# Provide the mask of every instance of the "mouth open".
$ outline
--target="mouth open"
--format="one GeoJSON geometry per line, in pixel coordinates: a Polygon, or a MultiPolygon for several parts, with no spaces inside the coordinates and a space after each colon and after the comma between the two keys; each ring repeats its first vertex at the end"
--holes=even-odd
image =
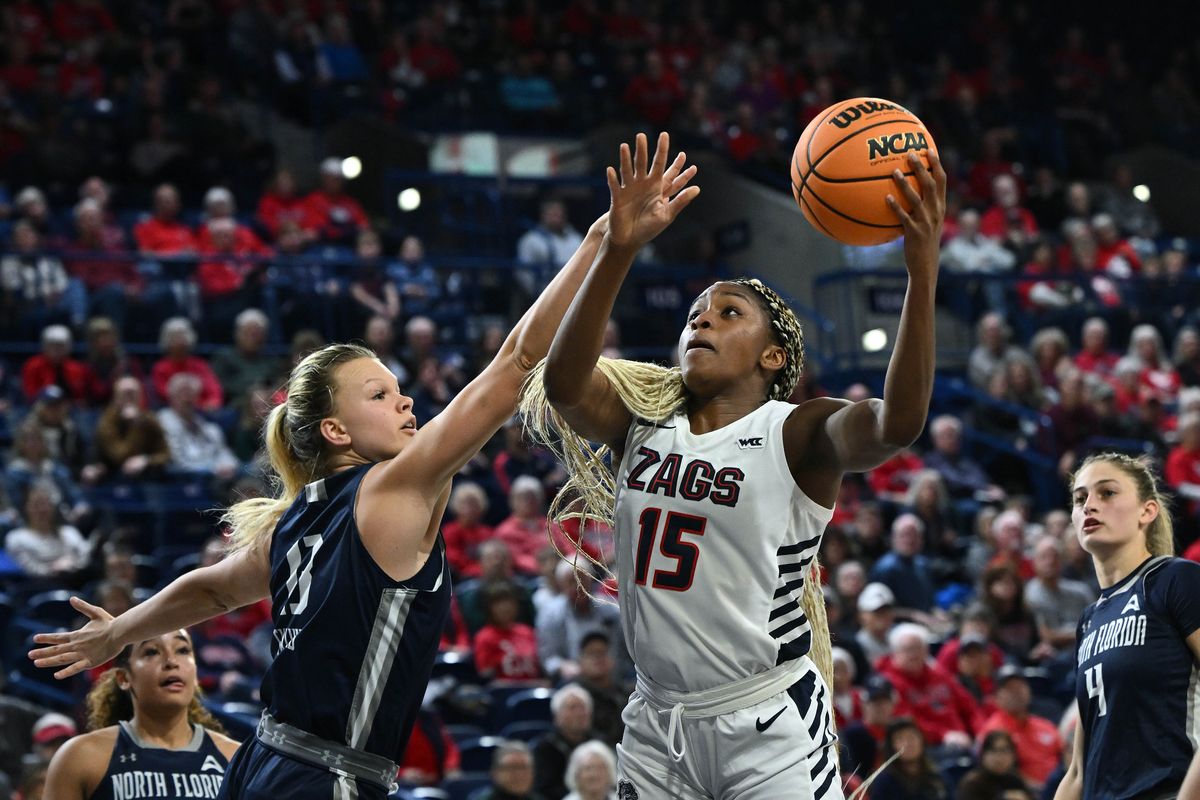
{"type": "Polygon", "coordinates": [[[1102,523],[1097,520],[1091,519],[1085,521],[1082,526],[1082,531],[1085,533],[1090,533],[1102,526],[1102,523]]]}
{"type": "Polygon", "coordinates": [[[175,676],[171,676],[160,682],[160,687],[172,689],[182,689],[186,687],[186,685],[182,678],[175,676]]]}
{"type": "Polygon", "coordinates": [[[715,348],[709,343],[701,341],[692,341],[687,344],[685,351],[699,350],[701,349],[715,352],[715,348]]]}

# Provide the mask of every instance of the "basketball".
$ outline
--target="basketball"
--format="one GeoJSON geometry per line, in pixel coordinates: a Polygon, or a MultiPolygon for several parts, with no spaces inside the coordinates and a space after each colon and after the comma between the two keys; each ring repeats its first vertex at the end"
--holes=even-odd
{"type": "Polygon", "coordinates": [[[892,177],[893,171],[899,167],[919,194],[920,188],[908,161],[908,152],[918,152],[928,167],[928,152],[937,148],[921,120],[900,105],[880,98],[860,97],[839,102],[826,109],[811,121],[802,134],[795,148],[791,165],[791,183],[794,196],[804,215],[815,228],[831,238],[850,245],[874,245],[888,242],[902,235],[904,229],[885,199],[891,193],[907,211],[912,209],[892,177]]]}

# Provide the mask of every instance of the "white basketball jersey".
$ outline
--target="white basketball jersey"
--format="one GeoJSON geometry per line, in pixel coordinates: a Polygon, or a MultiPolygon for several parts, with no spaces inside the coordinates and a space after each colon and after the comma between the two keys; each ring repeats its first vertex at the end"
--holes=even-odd
{"type": "Polygon", "coordinates": [[[692,434],[686,412],[658,424],[635,419],[627,435],[624,454],[618,470],[615,508],[618,586],[625,641],[639,672],[669,690],[699,691],[753,675],[809,652],[812,632],[800,603],[805,572],[815,557],[833,510],[817,504],[797,487],[785,460],[782,427],[795,405],[771,400],[752,413],[723,428],[704,434],[692,434]]]}

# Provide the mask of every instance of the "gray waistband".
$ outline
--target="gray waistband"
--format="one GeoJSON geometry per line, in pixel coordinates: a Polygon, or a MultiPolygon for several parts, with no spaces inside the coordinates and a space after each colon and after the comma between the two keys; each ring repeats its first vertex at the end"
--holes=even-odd
{"type": "Polygon", "coordinates": [[[329,771],[333,773],[369,782],[391,792],[396,788],[397,765],[386,758],[323,739],[300,729],[277,721],[264,711],[257,728],[257,737],[265,746],[303,762],[329,771]]]}

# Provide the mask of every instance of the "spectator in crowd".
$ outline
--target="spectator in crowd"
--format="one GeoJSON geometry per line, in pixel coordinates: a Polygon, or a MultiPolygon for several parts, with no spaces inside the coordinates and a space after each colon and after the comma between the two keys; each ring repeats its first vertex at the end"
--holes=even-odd
{"type": "Polygon", "coordinates": [[[77,735],[78,729],[74,720],[64,714],[56,712],[48,712],[39,717],[32,727],[32,754],[36,760],[48,762],[68,740],[77,735]]]}
{"type": "Polygon", "coordinates": [[[565,203],[557,199],[551,199],[542,203],[538,224],[522,235],[517,244],[517,260],[529,269],[518,271],[515,277],[526,296],[535,296],[545,279],[567,262],[584,238],[570,223],[565,203]]]}
{"type": "MultiPolygon", "coordinates": [[[[847,609],[856,609],[859,597],[867,584],[867,574],[862,562],[852,558],[842,563],[835,572],[833,585],[839,599],[847,609]]],[[[857,630],[857,620],[850,619],[844,621],[847,630],[853,632],[857,630]]]]}
{"type": "Polygon", "coordinates": [[[236,215],[236,203],[232,192],[223,186],[214,186],[207,191],[203,201],[205,224],[200,226],[197,233],[197,249],[202,253],[219,252],[225,249],[216,246],[212,238],[213,222],[217,220],[225,220],[233,224],[233,243],[230,249],[240,255],[271,255],[271,249],[263,244],[251,228],[238,222],[236,215]]]}
{"type": "Polygon", "coordinates": [[[329,157],[321,161],[319,168],[320,183],[318,188],[304,198],[305,227],[314,232],[320,241],[327,244],[348,245],[352,243],[359,232],[369,226],[368,218],[358,201],[344,192],[344,181],[341,158],[329,157]]]}
{"type": "Polygon", "coordinates": [[[566,787],[571,791],[564,800],[614,800],[617,783],[617,767],[616,754],[610,746],[600,740],[592,740],[583,743],[573,750],[566,766],[565,777],[566,787]]]}
{"type": "MultiPolygon", "coordinates": [[[[954,272],[972,276],[986,276],[1008,274],[1016,265],[1016,256],[998,243],[997,238],[983,235],[980,231],[980,215],[972,210],[967,210],[958,216],[959,231],[943,245],[942,260],[945,267],[954,272]]],[[[1006,284],[998,281],[985,281],[981,288],[988,309],[1002,314],[1006,307],[1006,284]]]]}
{"type": "Polygon", "coordinates": [[[1179,330],[1176,336],[1173,351],[1173,363],[1184,387],[1200,387],[1200,331],[1189,325],[1179,330]]]}
{"type": "Polygon", "coordinates": [[[531,476],[543,482],[553,482],[553,474],[558,469],[552,457],[543,449],[531,445],[524,436],[523,421],[514,415],[505,426],[503,430],[504,447],[493,459],[492,470],[497,486],[506,493],[511,493],[517,479],[522,476],[531,476]]]}
{"type": "Polygon", "coordinates": [[[480,573],[479,550],[483,543],[493,538],[493,530],[482,522],[489,506],[486,494],[476,483],[460,482],[454,486],[448,505],[454,519],[442,523],[442,534],[451,568],[459,578],[478,577],[480,573]]]}
{"type": "MultiPolygon", "coordinates": [[[[500,584],[519,586],[514,577],[511,552],[505,543],[490,538],[479,546],[480,575],[476,584],[464,586],[460,598],[462,615],[470,631],[477,631],[486,623],[485,610],[483,600],[490,588],[500,584]]],[[[535,618],[532,603],[527,592],[522,592],[520,623],[533,624],[535,618]]],[[[540,621],[543,617],[540,613],[536,618],[540,621]]]]}
{"type": "Polygon", "coordinates": [[[1022,270],[1023,279],[1015,286],[1023,309],[1034,315],[1059,319],[1074,316],[1068,307],[1083,301],[1086,295],[1082,287],[1056,263],[1054,247],[1048,239],[1040,238],[1033,243],[1029,259],[1022,270]]]}
{"type": "Polygon", "coordinates": [[[867,563],[873,563],[888,551],[889,543],[885,531],[882,509],[879,504],[873,501],[863,501],[856,510],[853,522],[847,526],[847,530],[861,558],[867,563]]]}
{"type": "Polygon", "coordinates": [[[1062,536],[1044,533],[1036,542],[1033,549],[1033,560],[1035,575],[1024,587],[1025,604],[1034,615],[1042,650],[1043,658],[1070,663],[1074,657],[1076,626],[1083,612],[1096,598],[1096,594],[1083,582],[1067,579],[1063,574],[1063,553],[1062,536]]]}
{"type": "Polygon", "coordinates": [[[855,640],[872,666],[890,652],[889,634],[895,623],[895,597],[891,589],[884,583],[873,582],[867,584],[859,595],[857,604],[860,627],[855,640]]]}
{"type": "Polygon", "coordinates": [[[291,171],[286,168],[280,168],[275,173],[270,184],[260,197],[255,217],[272,241],[279,241],[285,223],[293,223],[303,234],[303,238],[306,243],[315,238],[315,232],[303,228],[306,220],[303,199],[297,194],[295,179],[291,171]]]}
{"type": "MultiPolygon", "coordinates": [[[[995,669],[988,649],[989,643],[986,637],[977,633],[968,633],[957,638],[958,646],[954,665],[951,671],[960,686],[968,692],[982,710],[986,708],[994,688],[993,674],[995,669]]],[[[942,664],[941,651],[937,663],[942,664]]]]}
{"type": "Polygon", "coordinates": [[[168,406],[157,413],[172,456],[171,468],[183,473],[209,473],[222,481],[231,480],[241,466],[226,443],[224,435],[219,426],[203,418],[199,412],[199,400],[203,387],[201,379],[190,372],[179,372],[171,377],[167,386],[168,406]]]}
{"type": "Polygon", "coordinates": [[[198,249],[202,257],[194,273],[194,281],[203,305],[203,317],[210,339],[225,338],[237,313],[248,305],[260,303],[262,286],[266,270],[266,262],[255,259],[255,253],[237,240],[238,224],[230,217],[211,218],[202,226],[205,236],[198,249]]]}
{"type": "Polygon", "coordinates": [[[516,621],[520,610],[520,593],[512,584],[500,584],[486,589],[483,600],[487,622],[475,635],[473,646],[476,669],[481,678],[489,682],[525,682],[538,680],[542,675],[538,660],[538,643],[534,628],[516,621]]]}
{"type": "Polygon", "coordinates": [[[353,268],[345,312],[351,321],[350,328],[358,331],[370,316],[381,316],[394,323],[401,315],[401,301],[399,292],[395,284],[387,275],[381,262],[382,246],[378,233],[370,229],[365,229],[358,232],[355,245],[356,264],[353,268]]]}
{"type": "Polygon", "coordinates": [[[940,474],[934,470],[924,469],[915,476],[905,499],[906,510],[923,522],[925,551],[934,560],[933,569],[942,577],[955,572],[957,568],[950,565],[950,561],[956,561],[960,554],[959,537],[946,489],[940,474]]]}
{"type": "Polygon", "coordinates": [[[1135,327],[1130,337],[1130,345],[1128,354],[1139,361],[1142,370],[1139,376],[1140,385],[1146,394],[1156,398],[1165,405],[1173,404],[1182,385],[1179,375],[1174,369],[1165,353],[1162,338],[1157,329],[1151,325],[1145,324],[1135,327]]]}
{"type": "Polygon", "coordinates": [[[501,743],[494,752],[490,773],[492,784],[477,800],[548,800],[544,796],[534,791],[535,777],[533,753],[526,743],[515,740],[509,740],[501,743]]]}
{"type": "Polygon", "coordinates": [[[560,800],[567,795],[566,777],[567,767],[572,753],[578,746],[591,739],[597,738],[592,726],[592,703],[590,695],[577,684],[570,683],[556,691],[551,699],[551,710],[553,717],[553,729],[537,739],[533,746],[536,791],[545,798],[560,800]]]}
{"type": "Polygon", "coordinates": [[[1030,343],[1030,353],[1036,366],[1041,385],[1057,389],[1061,372],[1070,365],[1069,353],[1070,344],[1064,331],[1054,326],[1037,330],[1030,343]]]}
{"type": "Polygon", "coordinates": [[[404,364],[395,357],[394,322],[385,316],[376,315],[371,317],[367,320],[363,337],[365,344],[372,349],[380,360],[397,379],[398,383],[403,387],[409,384],[411,376],[404,364]]]}
{"type": "Polygon", "coordinates": [[[976,335],[977,343],[968,356],[968,376],[970,381],[976,388],[984,389],[993,370],[1014,355],[1021,353],[1020,349],[1009,343],[1011,330],[1000,313],[992,311],[982,315],[976,327],[976,335]]]}
{"type": "Polygon", "coordinates": [[[171,453],[163,430],[156,416],[146,408],[142,384],[136,377],[126,376],[116,381],[111,402],[101,415],[96,428],[95,444],[98,461],[93,472],[97,478],[105,476],[116,478],[134,479],[153,476],[161,472],[171,461],[171,453]]]}
{"type": "Polygon", "coordinates": [[[192,229],[179,220],[181,203],[178,191],[172,184],[164,183],[156,188],[153,197],[153,212],[150,217],[138,223],[134,228],[134,235],[139,251],[145,254],[165,256],[182,255],[197,252],[197,242],[192,229]]]}
{"type": "Polygon", "coordinates": [[[1120,356],[1109,349],[1109,336],[1110,330],[1107,321],[1100,317],[1091,317],[1084,322],[1082,329],[1082,346],[1080,352],[1074,357],[1075,365],[1083,372],[1103,378],[1109,377],[1113,372],[1120,356]]]}
{"type": "MultiPolygon", "coordinates": [[[[936,471],[940,474],[951,497],[960,500],[974,500],[980,502],[994,502],[1003,500],[1006,496],[1004,491],[993,483],[980,465],[962,452],[962,422],[949,414],[935,417],[929,424],[930,434],[934,449],[925,456],[925,466],[936,471]]],[[[976,506],[969,510],[978,510],[976,506]]]]}
{"type": "Polygon", "coordinates": [[[81,403],[87,401],[87,369],[85,364],[70,356],[73,338],[69,329],[63,325],[49,325],[41,331],[41,351],[25,361],[21,371],[22,387],[25,399],[30,403],[34,402],[45,388],[52,385],[57,386],[72,400],[81,403]]]}
{"type": "Polygon", "coordinates": [[[168,386],[172,378],[181,373],[194,375],[201,385],[196,403],[201,411],[215,411],[223,406],[224,396],[222,386],[206,360],[197,356],[192,352],[197,340],[197,335],[190,321],[183,317],[174,317],[163,323],[158,344],[164,355],[152,366],[151,379],[159,399],[166,402],[169,398],[168,386]]]}
{"type": "Polygon", "coordinates": [[[1020,189],[1014,176],[1005,174],[996,176],[992,182],[992,193],[993,205],[985,211],[979,221],[979,229],[983,236],[996,240],[1004,240],[1009,244],[1021,247],[1039,232],[1038,225],[1033,213],[1020,205],[1020,189]]]}
{"type": "Polygon", "coordinates": [[[834,678],[832,690],[836,728],[841,729],[850,723],[862,719],[864,693],[856,685],[856,667],[854,658],[847,650],[836,646],[831,649],[834,671],[834,678]]]}
{"type": "Polygon", "coordinates": [[[1032,357],[1024,352],[1009,359],[1005,365],[1009,389],[1010,401],[1025,407],[1040,411],[1048,404],[1048,394],[1042,383],[1037,366],[1032,357]]]}
{"type": "Polygon", "coordinates": [[[538,617],[536,626],[540,660],[547,674],[563,681],[575,680],[581,672],[578,661],[584,636],[593,629],[608,633],[615,648],[623,645],[618,628],[619,614],[615,606],[595,599],[596,580],[582,565],[578,570],[569,562],[562,562],[556,570],[562,595],[538,617]]]}
{"type": "Polygon", "coordinates": [[[996,622],[993,634],[995,640],[1009,656],[1023,663],[1041,657],[1045,652],[1038,648],[1038,629],[1035,618],[1025,603],[1023,580],[1009,564],[999,564],[987,567],[980,579],[979,598],[991,611],[996,622]]]}
{"type": "Polygon", "coordinates": [[[964,610],[958,627],[957,634],[943,642],[937,653],[937,663],[944,671],[952,673],[956,671],[958,666],[958,654],[964,639],[971,638],[981,638],[987,643],[986,647],[991,665],[990,674],[1002,666],[1005,660],[1004,653],[993,640],[996,622],[994,615],[988,606],[976,600],[970,603],[964,610]]]}
{"type": "Polygon", "coordinates": [[[25,222],[31,223],[41,238],[52,238],[54,233],[50,211],[44,192],[35,186],[26,186],[17,193],[14,204],[14,223],[25,222]]]}
{"type": "Polygon", "coordinates": [[[420,238],[410,234],[402,240],[397,259],[387,264],[387,276],[399,291],[401,305],[409,315],[430,315],[439,310],[438,301],[442,295],[436,271],[426,258],[424,245],[420,238]]]}
{"type": "Polygon", "coordinates": [[[276,388],[267,382],[251,386],[237,401],[234,409],[237,413],[236,423],[230,437],[230,445],[238,460],[257,470],[259,466],[254,463],[257,455],[262,451],[264,444],[263,432],[266,420],[273,406],[272,397],[276,388]]]}
{"type": "Polygon", "coordinates": [[[1088,400],[1086,380],[1083,373],[1072,366],[1062,379],[1059,389],[1059,401],[1046,410],[1051,422],[1050,430],[1052,437],[1051,452],[1058,460],[1059,475],[1067,476],[1083,452],[1083,448],[1090,438],[1099,434],[1100,424],[1088,400]]]}
{"type": "Polygon", "coordinates": [[[445,779],[459,777],[461,773],[461,755],[458,747],[442,719],[430,702],[418,709],[416,721],[402,757],[398,763],[399,771],[398,778],[408,784],[435,786],[445,779]]]}
{"type": "Polygon", "coordinates": [[[1140,272],[1142,265],[1142,260],[1132,246],[1122,237],[1113,217],[1105,212],[1092,217],[1091,224],[1098,247],[1098,264],[1100,269],[1117,278],[1126,279],[1140,272]]]}
{"type": "Polygon", "coordinates": [[[877,671],[889,680],[898,692],[897,715],[914,717],[929,744],[962,749],[970,747],[978,722],[978,707],[971,695],[949,674],[929,658],[929,631],[922,626],[911,623],[900,623],[889,633],[890,653],[877,664],[877,671]]]}
{"type": "Polygon", "coordinates": [[[963,777],[957,789],[957,800],[1033,800],[1033,796],[1017,770],[1016,750],[1011,736],[1005,730],[991,730],[982,737],[979,747],[978,764],[963,777]]]}
{"type": "Polygon", "coordinates": [[[56,385],[50,385],[41,390],[36,397],[31,410],[22,423],[36,426],[42,430],[51,459],[64,464],[74,476],[83,468],[86,455],[86,444],[83,433],[73,418],[71,406],[61,388],[56,385]]]}
{"type": "Polygon", "coordinates": [[[111,401],[116,381],[123,377],[131,376],[139,380],[144,379],[144,372],[139,361],[126,353],[121,341],[119,327],[108,317],[94,317],[88,321],[86,328],[87,351],[85,364],[86,374],[86,390],[88,406],[101,409],[111,401]]]}
{"type": "Polygon", "coordinates": [[[851,723],[839,731],[839,737],[846,745],[842,766],[843,775],[855,774],[861,776],[871,775],[880,764],[887,729],[895,717],[896,694],[891,682],[881,675],[872,674],[865,681],[862,719],[851,723]]]}
{"type": "Polygon", "coordinates": [[[1063,753],[1063,745],[1055,723],[1030,713],[1032,692],[1020,667],[1007,665],[998,672],[995,702],[997,709],[981,726],[981,735],[996,730],[1005,731],[1011,736],[1016,748],[1017,763],[1021,775],[1031,787],[1040,789],[1057,766],[1063,753]]]}
{"type": "Polygon", "coordinates": [[[514,569],[524,575],[534,575],[538,573],[537,554],[546,541],[548,526],[545,505],[545,490],[538,479],[528,475],[521,475],[513,480],[508,499],[512,514],[497,526],[493,534],[496,539],[507,544],[513,556],[514,569]]]}
{"type": "Polygon", "coordinates": [[[47,482],[37,481],[30,488],[24,504],[24,525],[8,532],[5,538],[5,550],[21,567],[28,576],[53,578],[71,583],[77,574],[86,567],[91,555],[91,546],[76,528],[61,521],[57,508],[57,490],[47,482]]]}
{"type": "Polygon", "coordinates": [[[941,800],[948,797],[947,789],[926,749],[927,737],[919,722],[907,717],[901,717],[888,725],[884,743],[883,753],[884,761],[898,755],[875,779],[870,788],[871,800],[941,800]]]}
{"type": "Polygon", "coordinates": [[[924,467],[921,457],[906,447],[868,474],[868,484],[877,499],[894,503],[903,503],[913,479],[924,467]]]}
{"type": "Polygon", "coordinates": [[[905,513],[896,518],[892,526],[892,549],[878,561],[871,572],[871,579],[887,586],[893,594],[901,616],[910,615],[914,612],[926,614],[933,610],[935,588],[933,575],[929,561],[923,554],[924,524],[915,514],[905,513]]]}
{"type": "Polygon", "coordinates": [[[628,701],[629,693],[621,689],[616,678],[612,641],[606,631],[594,630],[585,634],[581,640],[577,681],[591,696],[593,708],[593,727],[604,742],[614,747],[622,740],[624,729],[622,713],[628,701]]]}
{"type": "Polygon", "coordinates": [[[557,550],[552,544],[547,543],[538,551],[538,559],[539,575],[536,582],[536,588],[532,596],[532,601],[538,616],[562,594],[557,577],[557,569],[561,559],[557,550]]]}
{"type": "Polygon", "coordinates": [[[24,506],[30,489],[38,480],[53,487],[59,512],[71,523],[79,524],[87,518],[92,510],[72,477],[71,470],[63,463],[54,458],[49,448],[45,429],[31,419],[21,423],[16,432],[12,456],[4,470],[4,488],[10,502],[19,508],[24,506]]]}
{"type": "Polygon", "coordinates": [[[105,211],[100,202],[91,198],[85,198],[78,203],[73,212],[76,233],[74,238],[66,244],[66,266],[71,276],[79,280],[87,290],[89,311],[92,315],[105,314],[123,321],[126,301],[137,302],[146,283],[129,257],[123,230],[105,219],[105,211]]]}
{"type": "Polygon", "coordinates": [[[220,349],[212,359],[212,371],[219,383],[226,398],[242,398],[255,385],[269,383],[280,375],[282,366],[276,359],[267,355],[264,351],[269,328],[269,321],[265,313],[255,308],[247,308],[239,313],[234,321],[233,346],[220,349]]]}
{"type": "Polygon", "coordinates": [[[76,279],[70,279],[61,259],[42,251],[46,245],[33,225],[25,220],[13,224],[10,248],[0,259],[0,305],[11,331],[25,338],[32,338],[47,325],[65,324],[78,329],[85,319],[87,299],[83,285],[76,279]]]}

